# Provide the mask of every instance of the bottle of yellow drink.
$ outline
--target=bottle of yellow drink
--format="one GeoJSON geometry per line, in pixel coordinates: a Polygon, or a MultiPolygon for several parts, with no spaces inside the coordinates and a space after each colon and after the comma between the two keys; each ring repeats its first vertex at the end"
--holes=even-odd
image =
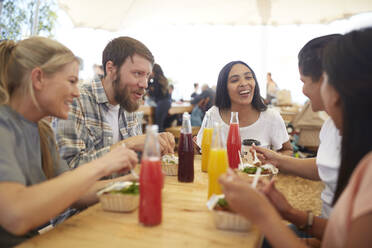
{"type": "Polygon", "coordinates": [[[221,125],[216,122],[213,135],[213,145],[211,149],[209,154],[208,175],[208,200],[212,194],[222,194],[220,183],[219,185],[218,180],[219,176],[227,171],[228,165],[227,152],[222,140],[221,133],[221,125]]]}
{"type": "Polygon", "coordinates": [[[203,133],[201,146],[202,160],[202,166],[201,168],[203,172],[207,172],[208,170],[208,166],[210,147],[211,147],[213,130],[211,121],[210,116],[210,115],[207,111],[205,119],[206,118],[205,124],[203,129],[203,133]]]}

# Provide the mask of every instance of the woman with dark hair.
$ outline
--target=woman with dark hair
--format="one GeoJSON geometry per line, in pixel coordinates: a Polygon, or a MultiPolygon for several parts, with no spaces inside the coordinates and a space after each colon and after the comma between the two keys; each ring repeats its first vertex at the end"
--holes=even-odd
{"type": "MultiPolygon", "coordinates": [[[[333,200],[334,208],[329,220],[310,216],[304,222],[304,227],[308,232],[322,241],[322,247],[370,247],[372,240],[370,233],[372,226],[372,201],[370,192],[372,181],[372,133],[370,129],[372,125],[371,111],[372,101],[372,47],[372,27],[348,33],[333,41],[326,47],[323,58],[324,78],[321,88],[321,95],[324,106],[343,136],[341,152],[341,163],[335,196],[333,200]]],[[[275,207],[286,201],[282,194],[273,188],[271,183],[263,189],[265,196],[249,186],[230,172],[225,176],[221,177],[220,181],[223,186],[225,196],[230,205],[235,211],[249,219],[260,229],[275,247],[305,247],[305,244],[295,237],[283,224],[280,214],[281,210],[274,207],[269,202],[275,202],[275,207]]]]}
{"type": "Polygon", "coordinates": [[[150,97],[154,100],[156,104],[155,111],[155,122],[159,127],[159,132],[164,132],[164,123],[171,105],[171,100],[170,95],[168,91],[168,81],[163,72],[162,68],[158,64],[154,64],[152,74],[149,83],[148,89],[150,97]]]}
{"type": "MultiPolygon", "coordinates": [[[[291,157],[282,155],[261,147],[256,147],[260,160],[265,163],[269,163],[278,167],[280,171],[312,180],[323,180],[325,187],[321,195],[322,203],[322,216],[328,218],[331,212],[333,199],[336,188],[338,171],[341,157],[340,155],[341,137],[331,118],[330,118],[323,123],[319,136],[320,142],[316,158],[308,158],[304,159],[291,157]]],[[[325,111],[323,102],[321,98],[320,91],[323,79],[323,70],[322,65],[323,51],[328,43],[340,37],[340,34],[329,35],[318,37],[309,41],[305,45],[300,51],[298,55],[298,63],[300,78],[303,83],[303,92],[310,100],[311,106],[313,111],[325,111]]],[[[296,219],[286,219],[296,225],[296,219]]]]}
{"type": "MultiPolygon", "coordinates": [[[[223,123],[222,128],[223,135],[227,137],[231,115],[231,112],[238,112],[240,131],[241,139],[255,139],[261,141],[261,146],[279,151],[287,155],[292,154],[292,149],[283,119],[276,111],[267,108],[260,94],[260,91],[254,71],[245,63],[241,61],[233,61],[224,66],[220,72],[217,83],[215,106],[207,110],[213,122],[218,122],[223,123]]],[[[204,118],[202,126],[197,136],[197,143],[200,148],[205,119],[204,118]]]]}

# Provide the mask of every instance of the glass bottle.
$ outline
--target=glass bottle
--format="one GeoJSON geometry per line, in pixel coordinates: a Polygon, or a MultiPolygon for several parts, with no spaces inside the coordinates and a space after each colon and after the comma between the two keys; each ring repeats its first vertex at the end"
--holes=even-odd
{"type": "Polygon", "coordinates": [[[178,181],[183,182],[193,182],[194,178],[194,151],[192,137],[192,131],[190,119],[190,114],[186,112],[182,114],[183,116],[182,126],[180,136],[178,150],[179,161],[178,172],[178,181]]]}
{"type": "Polygon", "coordinates": [[[228,159],[230,168],[234,169],[238,168],[239,162],[240,164],[239,152],[241,149],[241,139],[239,129],[239,125],[238,112],[231,112],[230,126],[227,141],[227,147],[228,159]]]}
{"type": "Polygon", "coordinates": [[[140,186],[139,222],[147,226],[152,226],[160,224],[162,220],[162,198],[161,193],[163,185],[163,176],[161,167],[160,152],[160,147],[158,139],[158,125],[148,125],[146,129],[146,137],[144,150],[141,162],[140,179],[139,178],[140,186]]]}
{"type": "Polygon", "coordinates": [[[202,164],[201,169],[203,172],[207,172],[208,171],[208,167],[209,155],[211,147],[213,131],[213,128],[210,114],[208,111],[205,116],[206,120],[204,125],[203,132],[201,147],[202,159],[202,164]]]}
{"type": "Polygon", "coordinates": [[[226,172],[228,165],[227,152],[223,142],[221,130],[221,123],[215,123],[214,126],[212,142],[212,147],[210,151],[209,157],[208,172],[208,200],[212,194],[222,194],[221,185],[217,182],[220,175],[226,172]]]}

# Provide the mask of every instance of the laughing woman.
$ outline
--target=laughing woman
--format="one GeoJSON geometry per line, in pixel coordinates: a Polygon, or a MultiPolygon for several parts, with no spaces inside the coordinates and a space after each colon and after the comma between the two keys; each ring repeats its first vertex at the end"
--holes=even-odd
{"type": "MultiPolygon", "coordinates": [[[[330,42],[325,49],[323,57],[324,79],[321,86],[321,95],[324,106],[342,135],[341,162],[335,195],[333,201],[334,208],[328,220],[308,215],[303,218],[303,226],[307,232],[320,240],[322,247],[371,247],[372,239],[371,231],[372,227],[372,201],[371,197],[372,175],[372,134],[370,130],[372,125],[371,111],[372,101],[372,28],[369,28],[348,33],[330,42]]],[[[234,210],[252,221],[259,228],[274,247],[303,247],[307,245],[299,239],[286,227],[281,218],[288,207],[288,203],[280,192],[275,189],[272,181],[264,190],[265,196],[237,178],[233,173],[229,172],[229,175],[220,178],[227,201],[234,210]]]]}
{"type": "MultiPolygon", "coordinates": [[[[223,123],[222,128],[223,136],[227,137],[231,115],[231,112],[238,112],[241,139],[255,139],[261,141],[261,146],[275,150],[288,155],[292,154],[292,149],[284,122],[280,114],[273,110],[267,108],[260,94],[260,90],[256,78],[254,71],[245,63],[241,61],[233,61],[223,67],[219,74],[217,85],[215,105],[206,112],[209,113],[213,122],[218,122],[223,123]]],[[[206,120],[204,117],[202,127],[197,136],[197,143],[200,148],[201,142],[203,132],[203,127],[206,120]]]]}
{"type": "Polygon", "coordinates": [[[56,41],[40,37],[33,37],[16,43],[12,41],[4,41],[0,43],[0,188],[0,247],[7,247],[14,246],[37,233],[38,227],[43,225],[72,205],[76,207],[89,205],[97,201],[95,194],[98,189],[103,187],[107,182],[98,180],[103,177],[122,170],[128,170],[136,164],[137,160],[136,154],[132,151],[123,147],[118,147],[103,157],[82,166],[73,171],[69,171],[67,164],[59,158],[51,129],[42,119],[47,116],[53,116],[66,119],[69,111],[69,103],[80,94],[77,87],[78,77],[78,61],[71,51],[56,41]]]}

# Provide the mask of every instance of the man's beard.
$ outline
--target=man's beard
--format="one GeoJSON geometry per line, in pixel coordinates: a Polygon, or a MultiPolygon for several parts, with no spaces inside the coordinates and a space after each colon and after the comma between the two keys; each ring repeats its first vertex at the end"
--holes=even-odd
{"type": "Polygon", "coordinates": [[[113,81],[114,97],[115,101],[119,103],[121,107],[125,109],[128,112],[132,112],[137,111],[140,105],[140,100],[136,101],[132,101],[130,95],[130,90],[127,84],[122,89],[120,86],[120,76],[118,73],[117,78],[117,79],[113,81]]]}

